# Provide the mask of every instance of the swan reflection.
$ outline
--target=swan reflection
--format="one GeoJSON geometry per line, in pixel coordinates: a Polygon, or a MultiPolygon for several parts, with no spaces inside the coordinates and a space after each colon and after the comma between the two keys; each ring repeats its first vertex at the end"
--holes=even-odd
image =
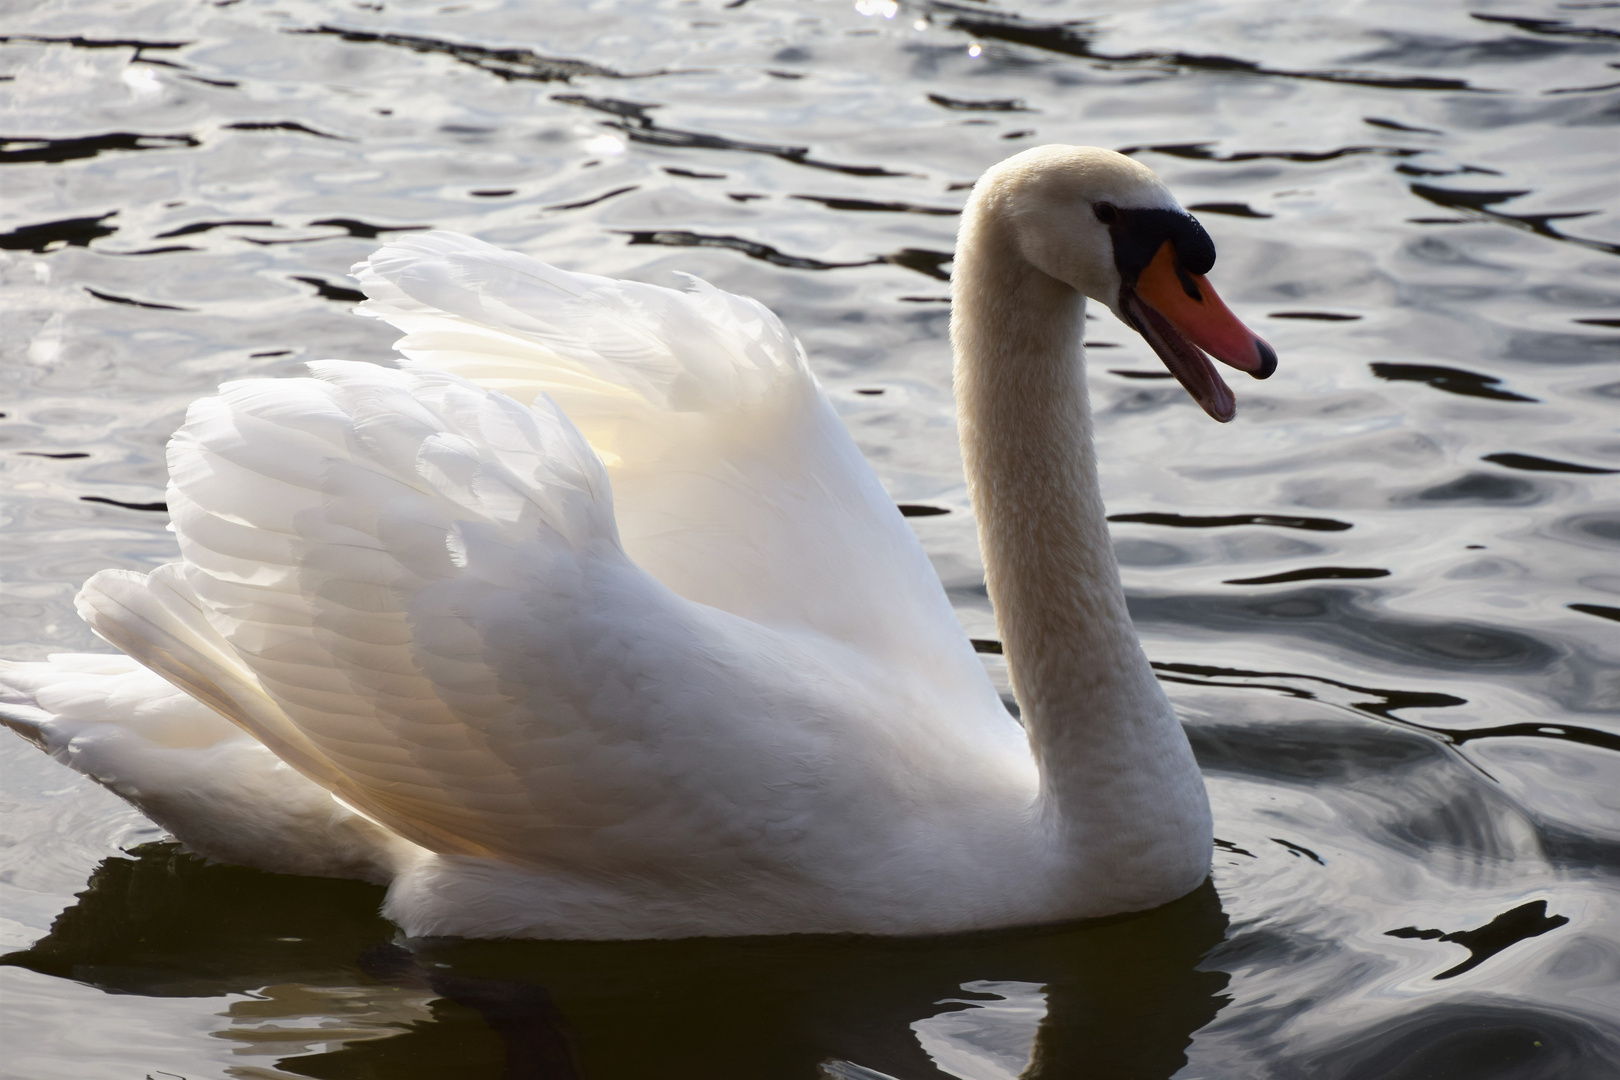
{"type": "Polygon", "coordinates": [[[1029,931],[899,940],[824,936],[664,942],[481,942],[452,939],[402,939],[376,912],[383,890],[360,883],[284,876],[205,862],[169,844],[149,844],[101,864],[77,902],[29,949],[0,958],[1,963],[93,987],[137,1009],[154,999],[200,998],[195,1023],[210,1025],[231,1074],[255,1077],[505,1077],[511,1080],[601,1080],[613,1077],[833,1077],[839,1080],[1046,1080],[1091,1075],[1127,1080],[1169,1077],[1183,1066],[1192,1033],[1209,1022],[1225,1001],[1226,974],[1198,969],[1202,959],[1224,936],[1227,922],[1211,885],[1152,913],[1029,931]]]}

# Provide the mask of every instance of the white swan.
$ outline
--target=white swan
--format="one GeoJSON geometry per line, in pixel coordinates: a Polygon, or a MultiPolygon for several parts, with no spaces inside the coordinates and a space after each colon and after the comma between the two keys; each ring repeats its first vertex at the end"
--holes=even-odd
{"type": "Polygon", "coordinates": [[[169,447],[169,501],[182,559],[148,575],[103,571],[78,596],[80,614],[124,655],[65,655],[0,671],[5,722],[67,764],[107,785],[204,856],[279,871],[365,878],[390,884],[385,912],[409,933],[599,939],[820,932],[924,934],[1029,924],[1150,908],[1196,888],[1211,862],[1211,813],[1190,747],[1138,644],[1128,617],[1097,485],[1081,345],[1086,294],[1139,328],[1208,413],[1228,420],[1234,401],[1198,347],[1264,378],[1275,356],[1222,306],[1202,276],[1215,257],[1209,238],[1146,167],[1110,151],[1048,145],[998,164],[976,186],[960,224],[952,324],[962,443],[994,604],[1027,731],[1002,708],[919,545],[838,420],[792,337],[763,306],[694,281],[688,293],[562,271],[453,233],[418,234],[388,245],[357,269],[369,313],[402,328],[403,370],[326,360],[303,379],[234,382],[194,405],[169,447]]]}

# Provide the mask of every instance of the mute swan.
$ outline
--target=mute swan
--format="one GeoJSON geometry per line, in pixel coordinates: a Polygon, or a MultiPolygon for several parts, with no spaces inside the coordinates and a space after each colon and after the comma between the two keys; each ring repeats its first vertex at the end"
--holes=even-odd
{"type": "Polygon", "coordinates": [[[608,939],[819,932],[919,935],[1031,924],[1150,908],[1198,887],[1212,859],[1210,806],[1187,740],[1133,633],[1112,551],[1094,463],[1081,343],[1086,295],[1137,327],[1208,414],[1230,420],[1235,402],[1201,350],[1264,379],[1276,356],[1223,306],[1203,276],[1215,259],[1210,238],[1147,167],[1107,150],[1046,145],[997,164],[976,185],[960,223],[952,327],[961,440],[990,588],[1025,728],[1000,703],[922,550],[811,376],[799,345],[765,307],[693,280],[686,292],[568,272],[450,233],[410,234],[356,267],[367,313],[404,330],[401,370],[333,360],[312,364],[310,378],[235,382],[193,405],[169,447],[169,502],[182,559],[148,575],[104,570],[77,597],[81,616],[124,655],[62,655],[0,671],[5,723],[65,763],[110,787],[203,856],[273,870],[387,882],[385,913],[410,934],[608,939]]]}

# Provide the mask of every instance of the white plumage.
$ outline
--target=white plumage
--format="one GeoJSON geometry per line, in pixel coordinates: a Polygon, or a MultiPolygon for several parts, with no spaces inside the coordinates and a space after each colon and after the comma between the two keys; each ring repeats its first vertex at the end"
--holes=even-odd
{"type": "MultiPolygon", "coordinates": [[[[1004,711],[917,542],[832,410],[792,336],[765,307],[693,280],[686,292],[566,272],[460,235],[426,232],[390,244],[356,269],[371,314],[404,330],[402,370],[333,360],[311,364],[311,378],[234,382],[194,405],[169,447],[169,502],[182,559],[147,576],[106,570],[84,586],[80,614],[127,656],[66,656],[0,668],[0,716],[61,760],[110,786],[203,855],[264,868],[390,882],[386,912],[412,934],[609,938],[801,932],[930,933],[1045,921],[1151,906],[1195,887],[1209,866],[1209,810],[1186,742],[1131,635],[1111,554],[1075,542],[1061,580],[1026,583],[1055,598],[1052,612],[1024,609],[1093,670],[1066,673],[1008,639],[1030,734],[1004,711]],[[1070,627],[1076,602],[1096,616],[1070,627]]],[[[1051,319],[1072,378],[1027,405],[1036,419],[1055,408],[1077,428],[1043,452],[1082,461],[1070,479],[1030,462],[1047,499],[1100,519],[1074,318],[1079,294],[1051,319]]],[[[956,319],[997,319],[997,301],[959,267],[956,319]]],[[[996,217],[982,182],[963,233],[996,217]]],[[[1003,578],[1028,561],[987,537],[1003,578]]],[[[1086,171],[1038,163],[1057,182],[1082,183],[1086,171]]],[[[1109,161],[1159,206],[1163,190],[1109,161]]],[[[994,474],[993,431],[974,460],[994,474]]]]}

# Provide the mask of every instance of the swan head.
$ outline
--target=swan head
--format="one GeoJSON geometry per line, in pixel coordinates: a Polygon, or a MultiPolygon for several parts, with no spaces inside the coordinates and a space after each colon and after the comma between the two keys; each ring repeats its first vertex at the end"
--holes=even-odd
{"type": "Polygon", "coordinates": [[[1125,324],[1139,331],[1172,373],[1210,416],[1225,423],[1235,415],[1236,400],[1209,360],[1210,356],[1262,380],[1276,370],[1276,352],[1232,315],[1205,277],[1215,262],[1215,246],[1206,231],[1147,166],[1111,150],[1050,144],[1025,151],[994,166],[976,186],[975,201],[1011,227],[1011,238],[1024,260],[1041,272],[1108,306],[1125,324]]]}

